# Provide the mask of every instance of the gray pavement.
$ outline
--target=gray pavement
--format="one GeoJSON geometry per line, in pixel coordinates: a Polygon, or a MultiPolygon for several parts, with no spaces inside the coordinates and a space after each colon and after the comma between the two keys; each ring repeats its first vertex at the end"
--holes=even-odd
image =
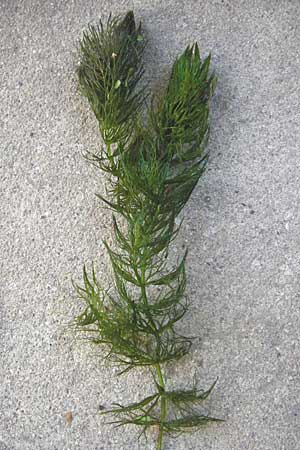
{"type": "Polygon", "coordinates": [[[183,244],[190,248],[188,259],[188,292],[193,304],[191,312],[184,324],[184,331],[199,334],[202,340],[195,344],[192,356],[166,370],[170,386],[187,386],[194,376],[207,388],[219,375],[219,381],[206,409],[227,421],[223,424],[210,426],[196,433],[165,442],[165,450],[300,450],[299,280],[300,244],[300,153],[299,142],[300,4],[298,0],[236,0],[188,1],[170,0],[118,1],[0,0],[1,49],[0,156],[0,260],[1,270],[0,293],[0,450],[150,450],[155,448],[155,439],[137,443],[134,429],[114,429],[105,425],[97,413],[101,405],[108,406],[113,401],[128,402],[151,390],[151,378],[143,371],[133,372],[120,378],[113,376],[117,370],[104,367],[100,358],[86,343],[76,341],[66,326],[78,309],[70,278],[80,280],[82,263],[95,260],[100,279],[108,280],[108,260],[100,240],[110,237],[111,221],[109,213],[100,208],[93,192],[103,191],[105,179],[82,159],[81,152],[98,147],[99,140],[96,123],[84,99],[79,96],[74,73],[76,65],[76,42],[82,30],[90,20],[133,8],[137,17],[144,21],[149,42],[145,67],[154,87],[159,85],[175,56],[191,41],[197,40],[204,54],[211,50],[219,82],[212,109],[211,157],[207,171],[184,212],[186,219],[174,251],[181,254],[183,244]]]}

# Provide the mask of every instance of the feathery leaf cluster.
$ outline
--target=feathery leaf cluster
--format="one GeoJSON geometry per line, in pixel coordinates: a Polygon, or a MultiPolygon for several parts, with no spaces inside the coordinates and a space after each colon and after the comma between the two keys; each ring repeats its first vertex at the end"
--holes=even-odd
{"type": "Polygon", "coordinates": [[[209,102],[214,90],[216,79],[214,74],[209,73],[210,55],[202,61],[197,43],[188,47],[174,63],[165,93],[161,98],[153,96],[148,112],[148,120],[142,120],[141,110],[148,94],[139,84],[143,74],[142,57],[145,42],[140,25],[136,26],[133,12],[129,12],[124,18],[109,18],[107,24],[90,25],[84,34],[80,44],[79,84],[97,118],[104,145],[98,153],[87,155],[90,161],[110,175],[106,198],[97,195],[113,213],[114,248],[105,242],[113,270],[114,280],[114,291],[105,289],[99,282],[94,270],[89,274],[84,266],[82,286],[75,287],[85,306],[83,311],[76,319],[76,325],[87,333],[94,344],[103,344],[108,349],[106,357],[121,366],[121,373],[141,365],[155,370],[157,393],[126,407],[119,405],[109,412],[118,418],[113,423],[140,425],[145,430],[153,426],[159,427],[157,448],[161,450],[163,433],[176,434],[195,428],[209,421],[217,420],[202,414],[197,406],[208,396],[215,384],[206,392],[193,390],[167,392],[161,368],[164,363],[180,359],[189,352],[192,342],[191,338],[181,335],[175,325],[187,313],[185,254],[175,268],[169,269],[167,258],[170,244],[175,239],[180,227],[176,227],[175,219],[188,200],[205,168],[207,160],[206,146],[209,133],[209,102]]]}

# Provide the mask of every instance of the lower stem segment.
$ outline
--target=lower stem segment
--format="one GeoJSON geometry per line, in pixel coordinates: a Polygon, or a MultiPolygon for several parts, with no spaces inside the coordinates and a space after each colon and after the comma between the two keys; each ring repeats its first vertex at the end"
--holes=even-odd
{"type": "MultiPolygon", "coordinates": [[[[157,444],[157,450],[162,450],[162,445],[164,428],[163,424],[166,418],[167,412],[166,398],[164,394],[165,392],[165,384],[160,364],[158,363],[155,365],[159,384],[161,388],[162,392],[161,397],[161,411],[159,431],[158,439],[157,444]]],[[[145,269],[142,269],[140,276],[141,286],[141,292],[143,301],[147,304],[148,303],[146,287],[145,278],[145,269]]],[[[156,326],[150,314],[149,319],[149,323],[153,330],[157,332],[156,326]]]]}
{"type": "MultiPolygon", "coordinates": [[[[161,410],[160,423],[158,439],[157,444],[157,450],[162,450],[162,446],[163,436],[164,429],[163,424],[166,418],[167,411],[166,406],[166,399],[164,393],[161,396],[161,410]]],[[[159,384],[164,392],[165,388],[165,384],[161,369],[160,364],[156,364],[156,370],[158,378],[159,384]]]]}

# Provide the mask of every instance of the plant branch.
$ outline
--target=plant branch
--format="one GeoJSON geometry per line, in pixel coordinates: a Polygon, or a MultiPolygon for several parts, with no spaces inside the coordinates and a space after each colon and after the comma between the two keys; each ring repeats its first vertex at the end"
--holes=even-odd
{"type": "Polygon", "coordinates": [[[162,367],[164,363],[177,361],[189,352],[193,339],[177,333],[177,324],[187,311],[189,303],[186,296],[186,253],[174,267],[170,267],[168,261],[169,248],[179,230],[175,225],[175,219],[187,202],[205,169],[208,157],[206,149],[209,133],[209,108],[216,81],[214,73],[209,73],[210,55],[202,61],[197,43],[190,46],[175,60],[165,92],[160,98],[153,97],[147,116],[140,114],[148,94],[140,84],[143,71],[142,59],[145,41],[140,24],[136,25],[133,12],[129,11],[124,17],[109,18],[106,24],[90,25],[83,35],[79,48],[80,62],[77,73],[81,90],[95,114],[104,144],[98,153],[88,153],[87,157],[94,165],[108,174],[107,198],[97,195],[113,213],[114,246],[104,242],[113,270],[113,287],[109,290],[104,288],[98,280],[94,268],[89,274],[85,266],[83,270],[83,285],[74,285],[85,309],[76,318],[77,329],[84,331],[94,344],[104,346],[107,350],[106,359],[121,365],[121,373],[140,367],[155,368],[156,393],[126,407],[117,403],[115,408],[104,412],[113,414],[115,425],[137,425],[145,432],[152,427],[158,427],[157,449],[162,450],[164,434],[175,435],[198,428],[208,422],[218,420],[201,413],[201,404],[212,391],[214,384],[205,392],[194,387],[186,391],[166,391],[162,367]]]}

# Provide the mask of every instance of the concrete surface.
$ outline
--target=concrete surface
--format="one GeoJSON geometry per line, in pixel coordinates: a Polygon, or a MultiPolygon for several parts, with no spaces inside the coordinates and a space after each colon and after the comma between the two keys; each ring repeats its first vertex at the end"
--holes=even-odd
{"type": "Polygon", "coordinates": [[[100,277],[107,278],[107,261],[101,240],[110,236],[110,214],[100,209],[93,193],[103,189],[104,179],[84,162],[81,152],[98,146],[97,127],[85,101],[78,95],[74,71],[76,64],[75,46],[82,29],[93,19],[133,8],[137,17],[143,19],[150,40],[145,62],[154,86],[165,73],[177,53],[193,40],[198,40],[205,55],[211,49],[219,81],[212,112],[211,157],[208,170],[185,211],[186,221],[175,249],[179,253],[183,244],[190,246],[188,265],[188,292],[194,304],[184,330],[200,334],[201,342],[195,346],[192,356],[166,370],[174,385],[186,387],[194,375],[205,388],[219,375],[219,381],[207,407],[211,412],[227,419],[225,424],[211,426],[193,435],[166,442],[165,450],[300,450],[299,308],[300,216],[299,212],[300,158],[299,88],[300,50],[299,22],[300,4],[298,0],[236,0],[188,1],[170,0],[118,1],[0,0],[1,51],[1,109],[0,224],[1,279],[0,450],[154,450],[154,440],[136,442],[134,429],[115,430],[104,424],[97,414],[100,405],[137,400],[140,393],[151,390],[151,379],[141,371],[119,378],[113,377],[115,370],[106,367],[85,343],[77,342],[65,327],[77,309],[70,278],[80,279],[82,263],[95,259],[100,277]]]}

